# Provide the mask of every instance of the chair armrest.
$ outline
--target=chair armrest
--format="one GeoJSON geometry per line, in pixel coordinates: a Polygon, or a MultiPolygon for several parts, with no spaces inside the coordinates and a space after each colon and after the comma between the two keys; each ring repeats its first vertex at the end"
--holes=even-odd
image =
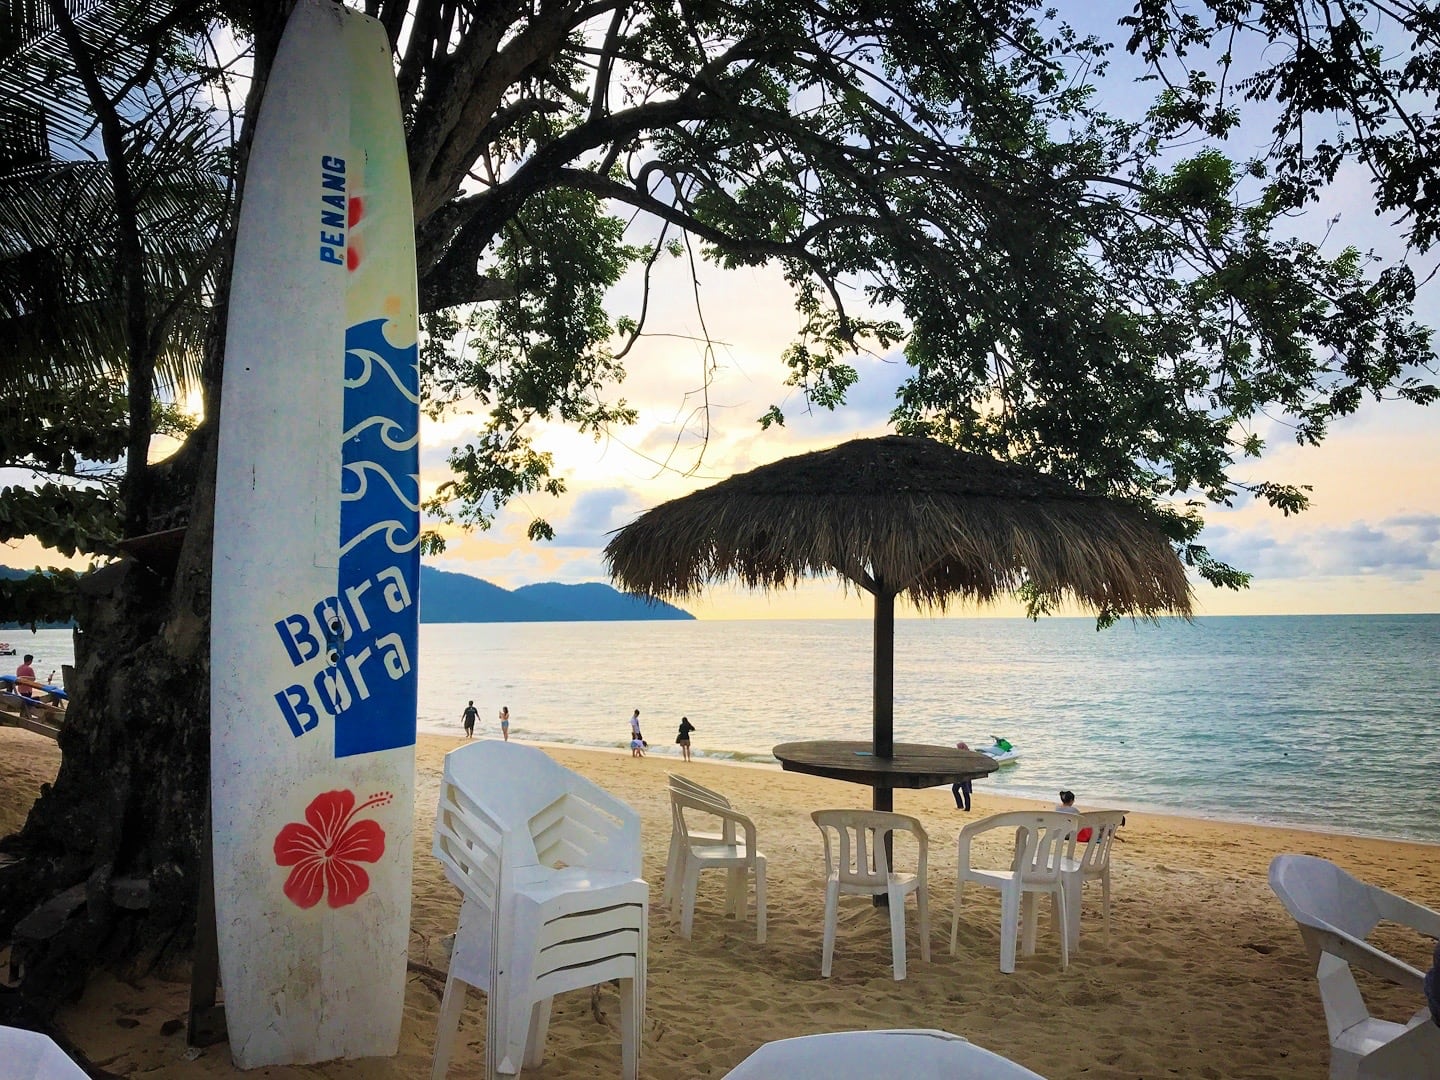
{"type": "Polygon", "coordinates": [[[1392,893],[1382,892],[1377,898],[1376,906],[1383,918],[1409,927],[1433,939],[1440,939],[1440,913],[1392,893]]]}
{"type": "Polygon", "coordinates": [[[737,826],[744,830],[746,848],[753,855],[757,849],[757,834],[756,827],[750,818],[728,807],[720,807],[716,805],[713,811],[724,823],[722,829],[727,843],[734,843],[735,831],[737,826]]]}
{"type": "Polygon", "coordinates": [[[682,815],[685,808],[693,809],[703,814],[718,818],[722,823],[722,831],[726,843],[735,843],[736,828],[744,829],[746,846],[751,852],[755,851],[757,841],[755,825],[750,818],[728,806],[686,794],[672,791],[672,801],[682,808],[682,815]]]}
{"type": "Polygon", "coordinates": [[[1423,973],[1406,963],[1364,942],[1335,931],[1301,924],[1302,932],[1315,947],[1361,969],[1414,992],[1423,996],[1423,973]]]}

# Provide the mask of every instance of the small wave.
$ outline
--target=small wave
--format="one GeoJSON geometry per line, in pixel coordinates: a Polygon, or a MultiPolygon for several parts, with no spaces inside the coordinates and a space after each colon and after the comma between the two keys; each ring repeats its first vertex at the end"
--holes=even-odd
{"type": "Polygon", "coordinates": [[[405,554],[414,549],[419,543],[419,535],[417,531],[409,540],[404,540],[407,531],[416,528],[413,522],[409,524],[394,520],[376,522],[343,544],[340,553],[342,558],[369,537],[382,530],[385,530],[385,543],[390,550],[397,554],[405,554]],[[397,534],[403,542],[396,542],[397,534]]]}
{"type": "Polygon", "coordinates": [[[420,507],[418,497],[418,476],[414,474],[405,474],[405,478],[414,482],[417,494],[413,499],[400,490],[398,481],[380,463],[369,461],[360,461],[346,464],[342,468],[358,482],[358,487],[354,490],[346,490],[342,480],[341,500],[346,501],[355,501],[364,499],[369,489],[366,473],[377,473],[390,488],[396,499],[410,511],[419,513],[420,507]]]}
{"type": "Polygon", "coordinates": [[[342,440],[348,442],[372,427],[380,426],[379,436],[382,442],[390,449],[398,452],[411,450],[417,446],[419,441],[418,425],[414,434],[408,433],[402,424],[391,418],[381,415],[374,415],[353,425],[342,433],[342,440]],[[399,435],[393,435],[398,430],[399,435]]]}
{"type": "Polygon", "coordinates": [[[420,404],[420,397],[407,386],[385,358],[376,352],[360,347],[347,348],[347,358],[353,357],[361,361],[362,365],[361,373],[353,378],[346,376],[343,384],[348,388],[358,388],[366,386],[372,377],[374,367],[378,366],[384,370],[397,390],[409,401],[416,405],[420,404]]]}

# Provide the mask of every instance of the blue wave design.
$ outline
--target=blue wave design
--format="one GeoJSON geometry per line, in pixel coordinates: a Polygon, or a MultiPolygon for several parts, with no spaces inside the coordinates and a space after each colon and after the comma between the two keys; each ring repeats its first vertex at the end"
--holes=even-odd
{"type": "Polygon", "coordinates": [[[357,595],[368,626],[356,625],[352,638],[344,642],[342,662],[360,669],[365,688],[336,719],[335,755],[341,757],[412,745],[415,740],[418,636],[419,518],[420,490],[418,470],[419,382],[417,345],[397,349],[385,339],[383,318],[350,326],[346,336],[344,387],[339,596],[357,595]]]}

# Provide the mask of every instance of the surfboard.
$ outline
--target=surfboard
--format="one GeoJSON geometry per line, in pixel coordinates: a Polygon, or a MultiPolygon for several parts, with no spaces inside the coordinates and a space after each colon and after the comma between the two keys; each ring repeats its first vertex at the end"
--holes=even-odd
{"type": "Polygon", "coordinates": [[[243,195],[233,270],[220,410],[212,576],[211,691],[212,836],[221,987],[232,1057],[241,1068],[396,1054],[402,1017],[411,891],[419,549],[417,305],[412,206],[403,129],[388,43],[379,22],[325,0],[299,0],[285,30],[260,108],[243,195]]]}

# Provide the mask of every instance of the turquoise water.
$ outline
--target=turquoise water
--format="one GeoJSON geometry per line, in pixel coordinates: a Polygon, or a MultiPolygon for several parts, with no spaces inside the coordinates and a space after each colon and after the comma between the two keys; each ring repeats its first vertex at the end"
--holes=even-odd
{"type": "MultiPolygon", "coordinates": [[[[1440,615],[1216,617],[1154,625],[1124,623],[1097,634],[1092,619],[913,619],[896,622],[895,734],[898,741],[984,743],[1001,734],[1022,750],[1022,761],[979,783],[999,793],[1050,799],[1061,786],[1073,788],[1081,802],[1440,842],[1440,615]]],[[[871,707],[871,627],[861,620],[422,625],[420,632],[420,730],[457,735],[463,705],[473,697],[481,712],[480,734],[498,735],[497,710],[509,705],[514,737],[591,746],[624,746],[631,709],[638,708],[653,753],[677,754],[672,740],[681,714],[691,718],[696,756],[765,762],[774,743],[802,738],[869,738],[871,707]]],[[[40,676],[70,660],[68,632],[10,633],[10,642],[35,653],[40,676]]]]}

